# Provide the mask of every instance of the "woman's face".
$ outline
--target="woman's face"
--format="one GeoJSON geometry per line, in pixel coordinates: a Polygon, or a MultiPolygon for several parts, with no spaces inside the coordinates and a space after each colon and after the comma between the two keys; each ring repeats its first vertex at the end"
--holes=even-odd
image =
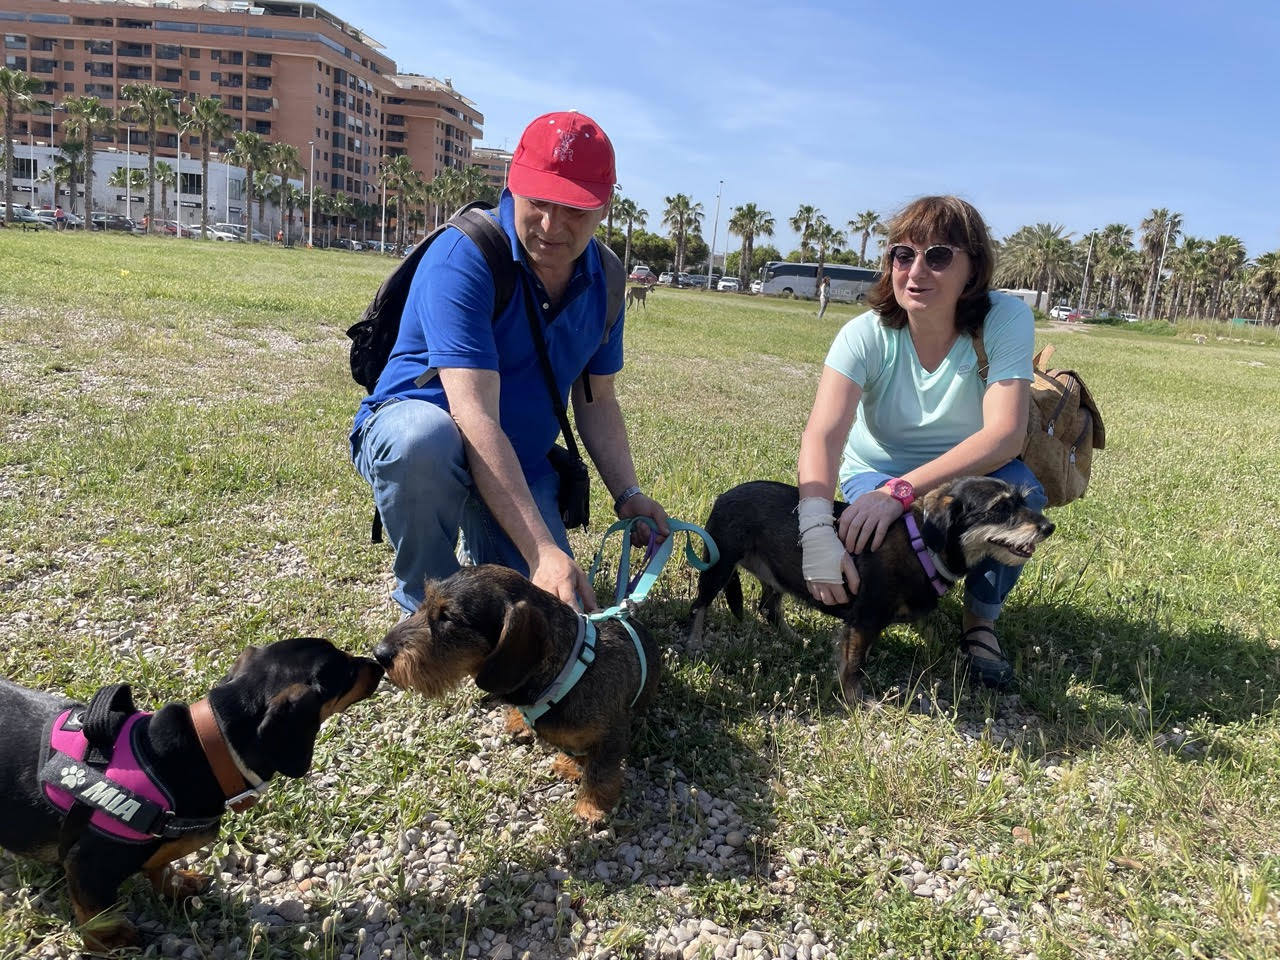
{"type": "Polygon", "coordinates": [[[953,311],[972,274],[973,268],[971,259],[965,250],[955,249],[950,262],[944,269],[936,271],[927,266],[925,252],[930,246],[947,245],[944,239],[934,239],[923,245],[904,240],[890,245],[890,265],[894,294],[898,303],[907,313],[953,311]],[[902,246],[914,248],[915,255],[909,266],[902,267],[892,255],[895,248],[902,246]]]}

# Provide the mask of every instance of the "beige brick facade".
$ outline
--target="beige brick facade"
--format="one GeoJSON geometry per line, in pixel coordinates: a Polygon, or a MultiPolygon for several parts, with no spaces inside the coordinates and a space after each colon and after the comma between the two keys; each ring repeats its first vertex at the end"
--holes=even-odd
{"type": "MultiPolygon", "coordinates": [[[[470,163],[473,140],[481,138],[483,115],[447,81],[397,72],[396,64],[381,52],[380,44],[315,4],[210,0],[0,0],[0,22],[6,65],[24,70],[45,83],[45,102],[59,103],[68,96],[97,95],[110,110],[119,108],[118,89],[128,82],[148,82],[172,91],[173,97],[218,96],[235,129],[256,130],[267,140],[296,145],[304,166],[309,166],[314,141],[316,189],[373,201],[378,192],[378,168],[381,156],[407,152],[428,180],[442,167],[470,163]]],[[[18,115],[15,137],[61,143],[60,114],[18,115]]],[[[175,130],[157,132],[157,154],[172,158],[178,149],[175,130]]],[[[102,146],[126,143],[124,124],[98,138],[102,146]]],[[[130,135],[133,151],[146,151],[147,132],[134,126],[130,135]]],[[[198,154],[198,143],[183,137],[183,154],[198,154]]]]}

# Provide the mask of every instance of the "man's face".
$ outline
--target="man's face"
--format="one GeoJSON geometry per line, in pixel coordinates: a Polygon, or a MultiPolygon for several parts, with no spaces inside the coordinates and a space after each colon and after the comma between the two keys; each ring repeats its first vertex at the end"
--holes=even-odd
{"type": "Polygon", "coordinates": [[[561,272],[569,269],[577,258],[583,253],[605,215],[606,207],[587,210],[524,197],[513,196],[516,233],[534,268],[561,272]]]}

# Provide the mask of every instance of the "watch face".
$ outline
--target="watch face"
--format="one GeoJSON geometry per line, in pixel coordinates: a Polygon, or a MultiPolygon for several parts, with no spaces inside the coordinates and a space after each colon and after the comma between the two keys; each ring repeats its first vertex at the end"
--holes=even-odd
{"type": "Polygon", "coordinates": [[[907,482],[902,480],[898,480],[891,483],[890,488],[891,495],[897,498],[908,498],[912,496],[913,491],[911,485],[907,482]]]}

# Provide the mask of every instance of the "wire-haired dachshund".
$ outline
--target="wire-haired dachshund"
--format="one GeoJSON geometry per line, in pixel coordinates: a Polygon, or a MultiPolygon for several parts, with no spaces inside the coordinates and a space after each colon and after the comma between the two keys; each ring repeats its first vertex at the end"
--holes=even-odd
{"type": "MultiPolygon", "coordinates": [[[[912,545],[905,521],[894,522],[879,549],[854,555],[860,581],[858,591],[846,604],[824,605],[812,598],[803,577],[797,518],[798,492],[795,486],[769,481],[750,481],[718,496],[705,527],[721,551],[719,562],[701,574],[689,632],[690,640],[699,641],[707,608],[722,589],[734,617],[742,618],[743,600],[738,567],[754,575],[763,587],[758,609],[774,625],[785,629],[781,606],[783,593],[843,621],[838,676],[846,699],[852,704],[861,698],[861,669],[870,647],[889,624],[915,622],[936,608],[941,594],[912,545]]],[[[985,477],[963,477],[945,483],[917,500],[910,509],[942,587],[948,587],[981,561],[990,557],[1005,565],[1021,565],[1031,557],[1037,545],[1052,533],[1055,525],[1029,506],[1022,491],[1002,480],[985,477]]],[[[836,519],[849,504],[835,503],[836,519]]]]}
{"type": "Polygon", "coordinates": [[[156,891],[180,898],[200,893],[209,881],[198,874],[173,870],[168,865],[214,840],[223,811],[249,806],[276,773],[298,778],[308,771],[321,721],[374,692],[383,673],[371,659],[349,656],[321,638],[297,638],[246,649],[205,699],[192,705],[170,704],[150,715],[135,711],[128,685],[106,687],[87,705],[0,681],[0,845],[17,854],[64,864],[74,914],[90,950],[108,950],[137,943],[137,931],[125,918],[99,918],[116,903],[120,884],[134,872],[144,871],[156,891]],[[95,739],[95,729],[109,731],[105,740],[95,739]]]}
{"type": "MultiPolygon", "coordinates": [[[[578,612],[511,569],[496,564],[463,568],[445,580],[428,581],[419,610],[390,630],[374,651],[390,682],[432,697],[440,696],[469,676],[477,686],[514,708],[530,708],[559,679],[572,657],[585,622],[578,612]]],[[[616,619],[598,622],[593,660],[575,685],[535,721],[534,733],[564,753],[554,764],[557,774],[582,781],[574,814],[589,822],[599,822],[619,800],[622,784],[621,764],[630,746],[632,717],[645,709],[656,690],[661,664],[657,648],[643,627],[632,620],[636,641],[616,619]],[[645,664],[638,658],[637,641],[643,646],[645,664]]],[[[508,732],[519,732],[526,726],[520,713],[512,709],[507,716],[508,732]]]]}

